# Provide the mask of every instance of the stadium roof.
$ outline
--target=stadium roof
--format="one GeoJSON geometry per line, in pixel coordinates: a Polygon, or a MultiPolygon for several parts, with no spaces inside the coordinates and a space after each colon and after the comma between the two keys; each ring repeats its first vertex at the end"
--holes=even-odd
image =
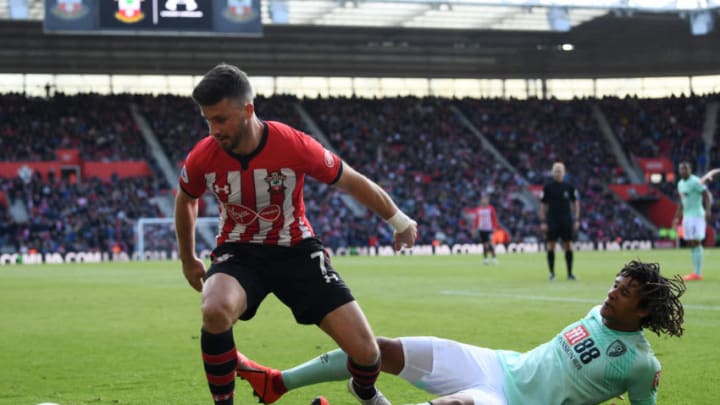
{"type": "MultiPolygon", "coordinates": [[[[555,31],[565,31],[584,22],[611,12],[631,14],[637,11],[643,12],[692,13],[720,7],[720,0],[488,0],[482,1],[464,0],[261,0],[263,23],[267,25],[310,25],[462,29],[555,31]]],[[[28,14],[21,19],[42,20],[44,15],[43,0],[0,0],[0,19],[10,19],[9,3],[28,1],[28,14]]]]}

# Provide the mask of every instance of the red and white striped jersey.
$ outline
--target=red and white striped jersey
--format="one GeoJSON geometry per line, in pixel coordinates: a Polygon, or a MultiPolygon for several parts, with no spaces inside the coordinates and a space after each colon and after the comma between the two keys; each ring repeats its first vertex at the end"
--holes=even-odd
{"type": "Polygon", "coordinates": [[[498,228],[499,226],[494,207],[491,205],[487,205],[483,206],[478,206],[473,208],[469,208],[464,210],[465,215],[470,219],[473,232],[474,231],[492,231],[498,228]]]}
{"type": "Polygon", "coordinates": [[[247,156],[234,156],[225,151],[212,136],[208,136],[196,144],[189,154],[180,175],[179,185],[190,196],[198,198],[207,190],[215,194],[219,208],[219,232],[216,243],[235,242],[292,246],[307,238],[314,236],[313,228],[306,217],[303,195],[304,178],[306,174],[328,184],[336,183],[342,172],[342,162],[338,156],[327,150],[311,136],[279,122],[264,121],[265,129],[259,145],[255,152],[247,156]]]}

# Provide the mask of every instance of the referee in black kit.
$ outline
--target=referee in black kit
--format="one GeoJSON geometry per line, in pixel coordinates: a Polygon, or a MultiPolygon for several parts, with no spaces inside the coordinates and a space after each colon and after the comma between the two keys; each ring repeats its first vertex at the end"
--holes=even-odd
{"type": "Polygon", "coordinates": [[[555,250],[556,240],[562,239],[567,269],[568,280],[576,280],[572,271],[573,261],[573,252],[572,247],[573,237],[579,228],[579,220],[580,208],[578,192],[575,187],[564,181],[566,171],[563,163],[555,162],[552,167],[552,175],[553,181],[545,185],[541,197],[541,206],[540,211],[541,229],[545,235],[547,243],[547,260],[550,273],[549,277],[550,281],[554,280],[555,250]]]}

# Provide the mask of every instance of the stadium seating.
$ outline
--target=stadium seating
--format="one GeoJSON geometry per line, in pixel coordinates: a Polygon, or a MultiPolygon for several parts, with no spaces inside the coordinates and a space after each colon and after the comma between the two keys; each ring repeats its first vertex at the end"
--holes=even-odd
{"type": "MultiPolygon", "coordinates": [[[[582,200],[582,240],[655,239],[655,235],[628,205],[613,197],[607,185],[628,183],[628,178],[603,140],[589,108],[597,102],[629,155],[643,157],[666,154],[673,162],[695,156],[705,146],[698,135],[703,121],[703,106],[708,98],[696,97],[653,100],[617,99],[560,101],[554,100],[490,100],[401,97],[381,99],[339,98],[298,99],[291,96],[257,97],[256,110],[261,118],[279,120],[312,133],[295,108],[300,104],[325,134],[330,144],[347,163],[374,179],[390,193],[406,212],[419,220],[419,244],[466,243],[473,240],[461,217],[461,209],[477,204],[482,193],[489,194],[512,241],[537,241],[540,237],[537,212],[519,196],[526,186],[545,183],[553,160],[566,161],[570,181],[578,187],[582,200]],[[480,139],[462,124],[452,107],[457,107],[518,172],[509,171],[484,148],[480,139]],[[644,134],[653,134],[649,144],[644,134]]],[[[170,161],[180,164],[189,150],[206,132],[206,125],[190,98],[169,95],[139,96],[57,95],[49,100],[10,93],[0,96],[0,161],[51,161],[59,148],[79,149],[82,159],[96,161],[145,161],[157,169],[128,107],[134,102],[151,126],[170,161]]],[[[29,223],[15,221],[7,204],[0,204],[0,248],[11,250],[66,251],[76,249],[107,251],[115,249],[134,251],[134,221],[141,216],[163,216],[153,197],[170,193],[170,187],[157,172],[151,177],[100,179],[87,177],[78,183],[60,176],[34,176],[26,183],[16,178],[0,178],[0,190],[9,202],[20,201],[30,215],[29,223]]],[[[305,190],[308,217],[319,235],[330,248],[390,243],[392,230],[371,212],[354,221],[338,190],[308,178],[305,190]]],[[[175,237],[170,227],[148,227],[147,249],[173,250],[175,237]]],[[[720,166],[716,135],[706,166],[720,166]]],[[[714,206],[713,226],[720,226],[720,204],[714,206]]],[[[668,195],[674,194],[674,182],[657,186],[668,195]]],[[[712,184],[716,196],[720,186],[712,184]]]]}
{"type": "Polygon", "coordinates": [[[6,232],[2,232],[2,246],[14,248],[16,252],[27,252],[31,249],[41,253],[80,251],[112,252],[120,250],[125,252],[132,251],[135,238],[134,231],[135,218],[146,216],[162,216],[152,198],[162,192],[154,178],[133,178],[121,179],[111,182],[103,182],[97,179],[87,179],[82,182],[73,184],[67,180],[50,175],[46,180],[36,174],[26,183],[20,180],[3,179],[2,187],[12,200],[19,199],[24,201],[29,212],[29,222],[17,223],[11,220],[3,221],[6,232]]]}
{"type": "Polygon", "coordinates": [[[55,159],[56,149],[63,148],[79,149],[82,160],[97,161],[150,160],[150,155],[134,121],[129,113],[128,106],[131,96],[104,96],[91,94],[68,96],[59,93],[49,99],[28,97],[16,94],[2,94],[0,101],[0,161],[46,161],[55,159]]]}

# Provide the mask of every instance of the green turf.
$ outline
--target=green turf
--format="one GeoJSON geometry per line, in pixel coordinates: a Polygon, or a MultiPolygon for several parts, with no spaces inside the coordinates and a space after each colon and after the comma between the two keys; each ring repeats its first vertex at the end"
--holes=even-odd
{"type": "MultiPolygon", "coordinates": [[[[186,284],[177,262],[133,263],[0,267],[0,404],[20,405],[53,402],[63,405],[78,404],[210,404],[199,352],[199,295],[186,284]]],[[[691,259],[688,250],[576,253],[577,282],[568,282],[563,278],[564,264],[559,255],[557,281],[547,282],[543,254],[502,255],[498,266],[482,266],[480,256],[336,258],[332,262],[348,282],[378,335],[437,335],[487,347],[524,351],[548,340],[563,327],[585,315],[592,305],[601,303],[619,267],[633,258],[660,261],[664,273],[686,273],[691,259]]],[[[718,369],[720,362],[720,269],[717,250],[705,250],[705,281],[690,283],[686,297],[686,335],[679,339],[647,334],[663,367],[659,404],[715,404],[720,396],[718,369]]],[[[288,367],[334,348],[334,343],[315,327],[296,325],[286,308],[272,297],[264,303],[255,319],[235,326],[237,347],[252,358],[279,368],[288,367]]],[[[333,405],[352,404],[342,382],[334,382],[300,389],[287,394],[278,404],[308,404],[315,395],[326,395],[333,405]]],[[[397,404],[425,401],[431,397],[395,377],[383,375],[378,386],[397,404]]],[[[238,379],[236,404],[255,403],[245,382],[238,379]]]]}

